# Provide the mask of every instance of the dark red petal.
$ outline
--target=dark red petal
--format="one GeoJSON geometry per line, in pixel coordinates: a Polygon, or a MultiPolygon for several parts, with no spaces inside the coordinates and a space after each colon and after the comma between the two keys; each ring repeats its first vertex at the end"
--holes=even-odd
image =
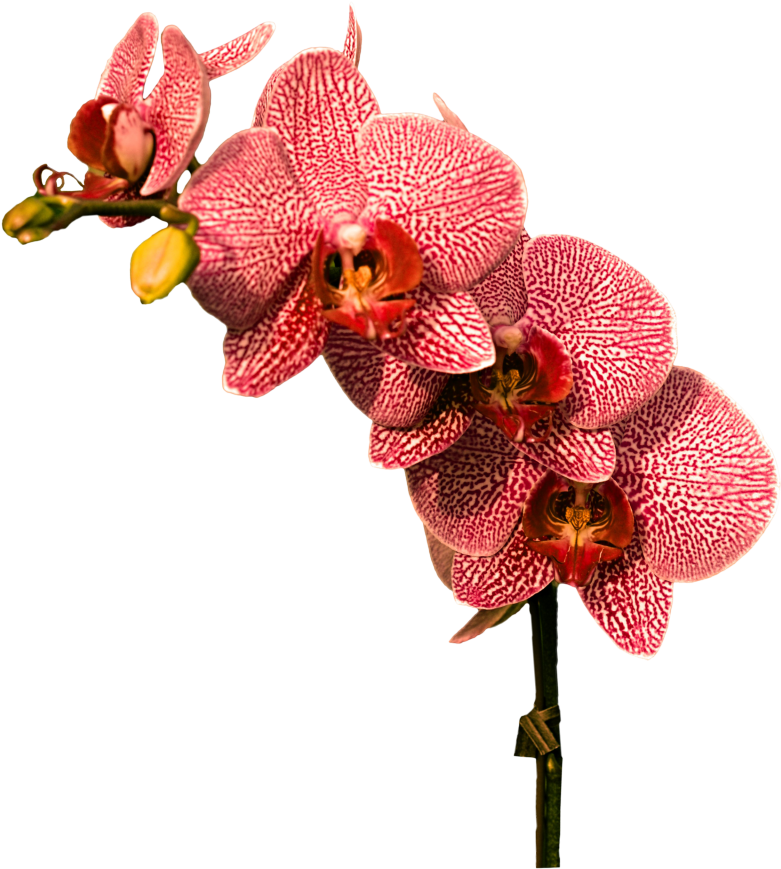
{"type": "Polygon", "coordinates": [[[106,98],[91,100],[82,105],[71,123],[67,146],[76,158],[90,167],[105,171],[102,154],[107,134],[107,125],[102,112],[102,106],[110,101],[106,98]]]}
{"type": "Polygon", "coordinates": [[[565,346],[557,337],[546,330],[535,326],[531,326],[525,342],[519,348],[519,352],[528,353],[535,361],[537,373],[534,383],[528,391],[523,393],[523,402],[540,401],[551,405],[564,400],[572,389],[573,381],[571,360],[565,346]]]}
{"type": "Polygon", "coordinates": [[[382,297],[406,292],[415,289],[420,283],[422,279],[423,265],[415,242],[403,228],[396,223],[386,220],[376,220],[373,233],[364,247],[368,250],[377,250],[384,256],[388,270],[387,278],[382,287],[382,297]]]}
{"type": "Polygon", "coordinates": [[[423,526],[432,563],[439,578],[446,587],[452,590],[452,582],[451,575],[453,559],[456,553],[436,538],[425,526],[423,526]]]}
{"type": "Polygon", "coordinates": [[[548,536],[556,538],[561,537],[565,523],[555,518],[548,508],[550,503],[556,496],[567,492],[570,485],[567,480],[552,471],[548,471],[534,484],[527,497],[522,522],[524,532],[527,537],[534,538],[542,538],[548,536]]]}
{"type": "Polygon", "coordinates": [[[107,177],[88,171],[85,175],[83,190],[69,192],[72,197],[86,199],[106,199],[117,192],[126,190],[130,184],[124,178],[107,177]]]}

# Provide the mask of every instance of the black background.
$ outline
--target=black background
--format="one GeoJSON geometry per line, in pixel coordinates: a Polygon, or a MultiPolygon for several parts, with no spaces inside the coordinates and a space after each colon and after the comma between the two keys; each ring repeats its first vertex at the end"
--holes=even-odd
{"type": "MultiPolygon", "coordinates": [[[[533,686],[527,612],[463,647],[446,640],[469,618],[435,577],[401,474],[370,469],[366,459],[368,422],[344,397],[321,361],[260,401],[228,395],[220,387],[222,326],[199,309],[184,286],[154,306],[142,307],[128,287],[127,258],[157,222],[119,232],[86,220],[42,243],[24,247],[2,240],[8,316],[20,345],[10,388],[23,408],[19,427],[41,445],[36,460],[52,477],[35,481],[37,526],[58,539],[51,563],[39,554],[20,578],[8,621],[26,638],[18,667],[32,667],[65,734],[77,729],[87,746],[130,732],[127,753],[163,750],[173,765],[196,743],[206,756],[222,754],[258,780],[268,759],[377,763],[384,779],[386,759],[408,760],[414,779],[435,772],[447,782],[466,779],[511,757],[517,718],[532,706],[533,686]],[[84,731],[85,709],[102,709],[84,731]]],[[[692,48],[695,32],[555,11],[435,20],[417,5],[365,3],[357,6],[365,42],[360,66],[385,112],[414,111],[438,116],[430,95],[436,89],[474,132],[511,154],[524,171],[530,196],[528,230],[579,234],[617,253],[649,277],[671,299],[679,317],[680,363],[704,371],[736,398],[771,437],[763,382],[773,321],[742,316],[752,291],[736,261],[732,213],[738,192],[724,115],[739,119],[743,108],[723,85],[716,49],[692,48]]],[[[668,837],[691,806],[729,820],[717,719],[723,706],[737,703],[754,648],[739,603],[764,572],[770,542],[764,538],[735,568],[706,582],[677,586],[669,635],[653,662],[637,661],[612,646],[569,588],[560,591],[560,682],[566,771],[562,854],[572,862],[593,856],[607,820],[641,841],[644,855],[668,855],[668,837]]],[[[83,172],[64,147],[69,119],[92,96],[105,60],[138,12],[124,8],[56,28],[22,10],[17,41],[8,40],[6,208],[32,191],[27,178],[38,163],[83,172]]],[[[242,33],[267,15],[279,26],[267,48],[248,66],[212,84],[212,114],[198,155],[203,161],[228,135],[249,125],[257,98],[270,71],[308,45],[343,46],[347,3],[265,6],[256,16],[224,4],[204,16],[156,6],[161,27],[176,22],[200,52],[242,33]]],[[[532,847],[533,764],[516,760],[517,786],[501,773],[496,787],[515,793],[520,804],[503,804],[522,855],[532,847]]],[[[163,70],[158,50],[146,92],[163,70]]]]}

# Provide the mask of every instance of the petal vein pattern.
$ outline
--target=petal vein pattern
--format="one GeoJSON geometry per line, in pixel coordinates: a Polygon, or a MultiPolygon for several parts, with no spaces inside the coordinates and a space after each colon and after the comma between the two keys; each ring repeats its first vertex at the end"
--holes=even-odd
{"type": "Polygon", "coordinates": [[[239,68],[255,58],[265,46],[273,34],[275,29],[274,23],[266,22],[259,25],[246,33],[216,48],[201,53],[200,57],[206,70],[209,80],[213,80],[239,68]]]}
{"type": "Polygon", "coordinates": [[[523,230],[519,239],[504,261],[485,278],[472,288],[470,292],[486,318],[491,324],[498,323],[514,324],[522,318],[527,309],[528,301],[523,279],[522,262],[523,250],[530,241],[528,233],[523,230]]]}
{"type": "Polygon", "coordinates": [[[120,104],[132,104],[141,100],[146,80],[153,61],[158,39],[158,27],[156,17],[150,13],[144,13],[136,21],[124,37],[117,45],[107,63],[98,85],[96,98],[108,97],[120,104]]]}

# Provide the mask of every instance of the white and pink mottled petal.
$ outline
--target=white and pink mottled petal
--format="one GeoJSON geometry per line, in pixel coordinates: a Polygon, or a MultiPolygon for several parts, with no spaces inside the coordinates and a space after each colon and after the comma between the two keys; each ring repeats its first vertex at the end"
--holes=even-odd
{"type": "Polygon", "coordinates": [[[246,33],[218,47],[199,54],[205,68],[210,81],[237,69],[254,59],[266,45],[273,34],[276,26],[270,22],[264,22],[246,33]]]}
{"type": "Polygon", "coordinates": [[[625,431],[617,451],[616,482],[625,491],[634,512],[637,533],[645,560],[652,571],[665,580],[695,582],[723,571],[746,553],[760,537],[773,515],[777,493],[777,474],[771,453],[755,426],[717,386],[696,370],[675,367],[658,393],[626,421],[625,431]]]}
{"type": "Polygon", "coordinates": [[[201,251],[200,263],[187,282],[197,301],[210,313],[225,323],[229,329],[241,331],[254,325],[270,302],[280,293],[288,276],[313,246],[318,232],[314,210],[294,180],[284,147],[276,134],[268,129],[251,129],[236,134],[220,146],[189,182],[179,199],[179,208],[197,215],[200,224],[196,239],[201,251]]]}
{"type": "Polygon", "coordinates": [[[168,26],[162,32],[161,39],[165,64],[165,71],[149,97],[144,101],[142,115],[155,132],[155,153],[148,176],[140,192],[145,197],[171,186],[187,168],[202,138],[208,118],[211,98],[206,69],[196,51],[176,26],[168,26]]]}
{"type": "Polygon", "coordinates": [[[517,451],[506,437],[491,423],[477,415],[466,432],[447,450],[410,467],[406,471],[409,491],[414,508],[428,529],[447,546],[470,555],[490,555],[498,551],[508,539],[519,520],[527,494],[542,472],[542,468],[517,451]]]}
{"type": "Polygon", "coordinates": [[[405,329],[398,337],[383,340],[380,345],[384,351],[407,363],[442,372],[455,374],[477,371],[492,365],[495,360],[495,349],[490,329],[486,323],[480,309],[468,293],[460,292],[447,295],[436,293],[421,285],[411,294],[417,304],[407,313],[405,329]]]}
{"type": "Polygon", "coordinates": [[[407,468],[449,448],[466,432],[475,414],[472,406],[470,389],[465,378],[451,377],[434,405],[420,424],[406,428],[394,428],[373,424],[370,431],[369,459],[373,465],[387,469],[407,468]]]}
{"type": "Polygon", "coordinates": [[[445,586],[452,590],[452,584],[451,575],[453,559],[456,554],[454,550],[448,547],[436,538],[424,525],[424,530],[431,560],[438,577],[445,586]]]}
{"type": "Polygon", "coordinates": [[[501,323],[514,324],[522,318],[527,308],[527,297],[523,278],[522,265],[523,250],[530,240],[528,233],[524,229],[519,239],[504,261],[485,278],[471,289],[470,293],[477,303],[486,319],[490,323],[501,323]]]}
{"type": "Polygon", "coordinates": [[[656,654],[665,636],[672,604],[673,583],[655,575],[644,560],[637,536],[620,559],[599,564],[591,581],[585,586],[578,589],[585,606],[596,621],[618,646],[631,654],[649,658],[656,654]]]}
{"type": "Polygon", "coordinates": [[[342,54],[343,53],[357,68],[359,64],[362,44],[362,33],[356,17],[351,6],[349,8],[348,26],[342,54]]]}
{"type": "Polygon", "coordinates": [[[421,421],[437,400],[448,379],[447,375],[408,364],[387,354],[352,330],[338,325],[332,325],[328,341],[323,351],[327,364],[339,384],[356,407],[380,425],[399,427],[411,426],[421,421]]]}
{"type": "Polygon", "coordinates": [[[97,89],[96,98],[107,97],[118,103],[132,105],[141,100],[145,84],[156,50],[158,35],[158,25],[155,16],[150,13],[143,13],[135,22],[124,37],[116,46],[106,65],[97,89]]]}
{"type": "Polygon", "coordinates": [[[266,83],[254,111],[251,127],[256,127],[263,126],[265,122],[265,118],[268,107],[269,100],[277,80],[285,65],[282,65],[273,72],[266,83]]]}
{"type": "Polygon", "coordinates": [[[360,133],[360,156],[368,180],[369,202],[363,219],[370,226],[376,218],[389,219],[401,225],[417,244],[424,266],[423,283],[436,292],[453,292],[471,288],[502,261],[516,241],[523,226],[527,201],[525,185],[521,171],[509,157],[473,134],[423,115],[379,115],[366,124],[360,133]]]}
{"type": "Polygon", "coordinates": [[[562,409],[572,423],[583,428],[600,428],[610,425],[638,408],[659,389],[671,368],[677,350],[674,312],[662,294],[641,274],[614,255],[592,243],[570,236],[541,236],[533,239],[524,249],[523,272],[528,301],[527,315],[533,323],[550,331],[563,341],[571,357],[574,386],[562,409]]]}
{"type": "Polygon", "coordinates": [[[541,442],[525,442],[516,444],[517,448],[531,458],[558,474],[574,481],[589,482],[600,482],[609,478],[613,473],[616,462],[616,449],[610,430],[606,429],[597,431],[579,429],[567,422],[558,411],[554,412],[550,434],[546,440],[541,442]]]}
{"type": "Polygon", "coordinates": [[[308,281],[311,264],[308,256],[290,276],[285,290],[253,328],[240,332],[228,331],[224,341],[225,364],[223,382],[225,390],[239,395],[256,397],[264,395],[306,368],[319,356],[327,339],[329,323],[322,315],[322,305],[310,286],[308,281]]]}
{"type": "Polygon", "coordinates": [[[496,609],[526,600],[549,584],[556,576],[552,560],[526,547],[526,538],[519,523],[506,545],[497,553],[488,557],[476,557],[457,552],[452,562],[451,573],[452,590],[457,601],[481,609],[496,609]]]}
{"type": "Polygon", "coordinates": [[[358,159],[358,135],[363,124],[380,110],[367,83],[351,61],[339,52],[329,49],[313,49],[301,53],[279,70],[263,119],[265,126],[275,129],[283,140],[291,160],[295,177],[322,214],[329,219],[353,219],[362,211],[367,199],[367,185],[358,159]]]}

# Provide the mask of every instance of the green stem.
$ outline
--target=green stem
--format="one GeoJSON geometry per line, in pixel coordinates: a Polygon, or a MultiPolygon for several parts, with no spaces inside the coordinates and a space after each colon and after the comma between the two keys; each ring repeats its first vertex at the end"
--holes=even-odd
{"type": "Polygon", "coordinates": [[[79,218],[87,216],[133,216],[156,217],[170,224],[186,224],[186,232],[192,236],[198,231],[198,221],[195,215],[182,211],[170,202],[162,199],[123,200],[113,201],[81,199],[60,195],[40,197],[43,202],[51,205],[60,214],[51,225],[51,231],[64,229],[79,218]]]}

